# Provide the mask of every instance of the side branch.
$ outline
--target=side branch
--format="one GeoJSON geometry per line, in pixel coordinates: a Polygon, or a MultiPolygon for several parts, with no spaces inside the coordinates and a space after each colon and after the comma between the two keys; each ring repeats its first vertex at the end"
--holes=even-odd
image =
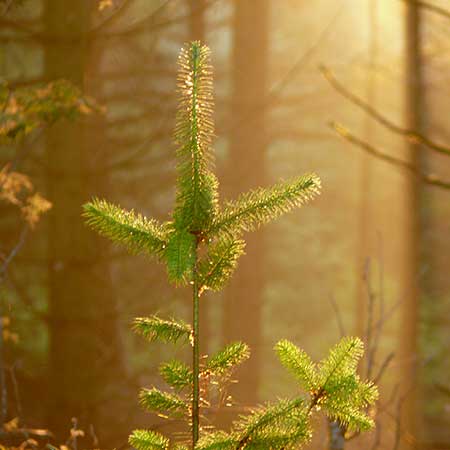
{"type": "Polygon", "coordinates": [[[320,70],[325,78],[335,90],[352,103],[367,113],[371,117],[386,128],[395,133],[406,137],[409,141],[421,144],[433,151],[450,156],[450,147],[436,143],[427,137],[416,131],[398,126],[398,125],[388,119],[363,100],[345,88],[334,76],[331,71],[324,66],[320,66],[320,70]]]}
{"type": "Polygon", "coordinates": [[[408,162],[389,155],[378,150],[365,141],[364,141],[350,133],[348,129],[333,121],[330,126],[337,134],[347,141],[357,146],[364,151],[379,159],[404,169],[416,176],[422,181],[427,184],[438,187],[443,189],[450,190],[450,182],[443,180],[432,174],[426,174],[417,170],[413,165],[408,162]]]}
{"type": "Polygon", "coordinates": [[[444,17],[448,19],[450,19],[450,11],[438,6],[424,1],[412,0],[402,0],[405,2],[403,3],[411,4],[415,5],[423,9],[439,15],[444,17]]]}

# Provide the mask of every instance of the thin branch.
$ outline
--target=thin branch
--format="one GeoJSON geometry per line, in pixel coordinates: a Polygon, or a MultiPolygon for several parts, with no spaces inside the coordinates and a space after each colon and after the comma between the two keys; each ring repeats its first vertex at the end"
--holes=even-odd
{"type": "Polygon", "coordinates": [[[373,291],[371,283],[371,268],[370,261],[371,260],[367,259],[365,266],[363,278],[366,286],[367,300],[367,308],[368,312],[367,317],[367,323],[365,341],[367,347],[366,370],[366,377],[370,380],[374,361],[374,346],[372,342],[373,319],[375,298],[375,294],[373,291]]]}
{"type": "Polygon", "coordinates": [[[29,230],[26,225],[22,230],[17,243],[7,256],[5,257],[1,266],[0,267],[0,283],[5,277],[9,266],[12,261],[24,244],[29,230]]]}
{"type": "Polygon", "coordinates": [[[4,341],[3,337],[4,333],[3,327],[4,327],[3,317],[0,316],[0,429],[4,425],[7,415],[8,394],[6,384],[6,374],[4,356],[4,341]]]}
{"type": "MultiPolygon", "coordinates": [[[[127,11],[132,5],[132,0],[124,0],[120,5],[116,7],[114,11],[108,16],[91,31],[97,32],[103,29],[108,26],[110,26],[119,20],[127,11]]],[[[164,3],[162,6],[163,7],[167,6],[164,3]]],[[[159,7],[157,10],[158,11],[159,7]]]]}
{"type": "Polygon", "coordinates": [[[445,395],[445,396],[450,398],[450,387],[444,385],[439,383],[434,383],[434,387],[438,390],[445,395]]]}
{"type": "Polygon", "coordinates": [[[450,11],[438,6],[424,1],[412,0],[402,0],[406,3],[409,4],[413,4],[425,10],[435,13],[448,19],[450,19],[450,11]]]}
{"type": "Polygon", "coordinates": [[[376,384],[379,382],[390,363],[393,359],[395,355],[392,351],[384,360],[377,374],[374,378],[373,382],[376,384]]]}
{"type": "Polygon", "coordinates": [[[14,0],[7,0],[5,3],[4,8],[2,12],[2,15],[6,15],[8,12],[14,0]]]}
{"type": "Polygon", "coordinates": [[[371,450],[375,450],[380,446],[381,442],[381,425],[379,421],[377,420],[375,420],[375,434],[371,450]]]}
{"type": "Polygon", "coordinates": [[[404,169],[416,176],[423,182],[427,184],[441,188],[441,189],[450,190],[450,182],[439,178],[433,174],[426,174],[419,171],[411,164],[408,162],[386,154],[376,149],[368,143],[351,134],[348,129],[347,129],[340,124],[333,121],[330,126],[336,133],[347,141],[355,145],[364,151],[379,159],[404,169]]]}
{"type": "Polygon", "coordinates": [[[368,114],[379,123],[393,132],[406,137],[409,141],[419,143],[434,151],[445,155],[450,156],[450,147],[439,144],[414,130],[401,127],[391,121],[384,116],[363,100],[348,90],[340,83],[337,80],[329,69],[324,66],[320,66],[320,71],[333,88],[344,97],[352,103],[357,106],[368,114]]]}
{"type": "MultiPolygon", "coordinates": [[[[255,116],[254,111],[263,108],[267,108],[274,105],[280,101],[281,96],[285,89],[306,66],[307,63],[314,54],[317,51],[333,29],[336,22],[344,9],[344,4],[342,1],[338,8],[330,21],[323,29],[319,35],[317,40],[303,53],[299,57],[284,76],[279,81],[269,88],[266,96],[250,111],[242,118],[247,125],[252,122],[252,121],[255,116]]],[[[236,123],[231,122],[231,123],[220,129],[218,129],[218,133],[220,134],[232,131],[236,128],[242,126],[242,122],[236,123]]]]}
{"type": "MultiPolygon", "coordinates": [[[[107,23],[103,27],[103,23],[86,32],[69,35],[70,34],[53,34],[40,31],[36,31],[19,22],[14,21],[2,18],[0,20],[0,27],[11,28],[23,33],[22,39],[35,41],[37,42],[51,44],[56,42],[58,43],[75,44],[81,41],[106,40],[120,38],[138,33],[152,31],[181,23],[188,19],[190,15],[182,15],[172,18],[162,20],[158,22],[155,20],[166,7],[170,0],[166,0],[163,4],[150,14],[138,22],[131,25],[123,30],[98,32],[109,23],[107,18],[107,23]]],[[[19,37],[2,36],[2,41],[9,40],[18,40],[19,37]]],[[[206,7],[211,6],[219,0],[209,0],[206,7]]]]}
{"type": "Polygon", "coordinates": [[[343,337],[346,335],[345,328],[343,322],[341,313],[335,299],[333,295],[329,295],[329,300],[333,309],[335,314],[336,320],[341,337],[343,337]]]}
{"type": "Polygon", "coordinates": [[[10,367],[9,368],[9,372],[11,381],[13,388],[16,405],[16,409],[17,417],[21,418],[22,417],[23,417],[22,411],[22,407],[20,397],[19,389],[17,379],[15,373],[15,364],[10,367]]]}
{"type": "MultiPolygon", "coordinates": [[[[380,234],[378,232],[378,258],[379,268],[378,270],[379,274],[378,287],[379,291],[378,295],[379,301],[379,317],[381,321],[384,316],[385,312],[384,282],[384,265],[383,252],[382,239],[380,234]]],[[[383,328],[385,322],[381,322],[379,325],[374,327],[374,354],[380,346],[381,332],[383,328]]]]}

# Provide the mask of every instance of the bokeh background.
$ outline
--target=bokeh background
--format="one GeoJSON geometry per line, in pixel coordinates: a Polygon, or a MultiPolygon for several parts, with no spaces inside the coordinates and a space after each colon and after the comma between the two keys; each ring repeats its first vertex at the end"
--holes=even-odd
{"type": "MultiPolygon", "coordinates": [[[[86,433],[86,448],[98,439],[100,448],[123,448],[129,431],[141,425],[177,432],[177,424],[142,412],[137,401],[138,387],[161,383],[156,373],[160,362],[174,354],[187,358],[186,352],[143,342],[129,328],[134,317],[153,313],[190,319],[189,292],[167,286],[164,268],[144,258],[132,256],[95,235],[82,222],[81,205],[95,195],[159,219],[166,219],[174,200],[174,146],[171,139],[175,118],[177,53],[184,42],[197,38],[211,47],[214,67],[217,170],[222,198],[234,198],[239,192],[308,171],[319,173],[324,187],[321,197],[308,206],[253,234],[233,280],[224,292],[201,298],[203,353],[208,353],[237,338],[250,344],[252,356],[235,375],[239,382],[229,388],[235,400],[232,410],[295,393],[295,384],[278,364],[271,348],[281,338],[288,338],[318,359],[344,334],[360,335],[371,350],[360,371],[380,378],[381,396],[377,413],[378,430],[348,443],[348,448],[450,449],[450,328],[450,125],[449,121],[450,1],[427,2],[394,0],[166,0],[4,0],[0,2],[0,73],[2,86],[11,93],[65,79],[99,106],[72,120],[47,120],[19,139],[2,140],[0,165],[23,173],[53,206],[32,229],[9,201],[0,202],[1,269],[0,302],[3,331],[0,349],[3,424],[18,416],[23,426],[52,429],[62,443],[69,433],[72,416],[86,433]]],[[[310,448],[327,448],[326,425],[322,424],[310,448]]],[[[3,96],[2,114],[12,110],[8,98],[3,96]]]]}

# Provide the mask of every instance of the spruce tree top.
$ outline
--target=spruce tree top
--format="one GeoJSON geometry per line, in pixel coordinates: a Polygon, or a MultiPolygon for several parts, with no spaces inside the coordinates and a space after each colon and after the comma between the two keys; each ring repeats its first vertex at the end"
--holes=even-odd
{"type": "Polygon", "coordinates": [[[226,201],[220,209],[218,197],[218,182],[213,172],[214,160],[212,141],[214,136],[212,74],[209,49],[196,41],[185,45],[179,56],[178,90],[179,100],[175,131],[177,166],[177,182],[175,207],[170,220],[161,224],[156,221],[101,200],[95,199],[84,206],[87,223],[103,235],[128,247],[131,251],[155,256],[166,264],[170,281],[180,285],[192,282],[194,266],[198,263],[199,293],[207,289],[220,290],[230,276],[240,255],[244,252],[243,232],[251,231],[290,210],[301,205],[318,194],[320,190],[320,179],[314,174],[308,174],[275,185],[267,189],[257,189],[241,195],[236,201],[226,201]],[[206,245],[208,250],[203,258],[197,260],[198,245],[206,245]]]}

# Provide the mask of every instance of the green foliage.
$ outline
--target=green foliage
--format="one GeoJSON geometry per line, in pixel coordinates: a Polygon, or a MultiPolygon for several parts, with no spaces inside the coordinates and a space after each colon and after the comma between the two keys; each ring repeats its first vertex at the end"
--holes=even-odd
{"type": "Polygon", "coordinates": [[[318,364],[314,364],[306,353],[287,340],[280,341],[275,348],[281,362],[295,377],[308,395],[290,400],[281,400],[277,403],[264,406],[237,422],[230,433],[216,432],[205,435],[200,439],[196,448],[204,450],[247,449],[255,448],[277,450],[293,448],[308,441],[312,434],[310,422],[312,412],[323,408],[327,416],[345,425],[351,430],[367,430],[373,427],[373,422],[364,408],[374,403],[377,397],[377,389],[369,382],[361,382],[356,371],[357,362],[361,358],[363,350],[362,342],[357,338],[344,338],[330,352],[329,356],[318,364]]]}
{"type": "Polygon", "coordinates": [[[134,327],[135,331],[142,335],[151,342],[157,340],[164,342],[171,342],[175,343],[180,340],[188,341],[192,331],[191,326],[180,320],[166,320],[154,315],[146,318],[136,318],[134,322],[134,327]]]}
{"type": "Polygon", "coordinates": [[[288,341],[284,340],[279,342],[275,348],[281,362],[296,378],[299,382],[301,387],[310,393],[312,407],[321,406],[331,419],[339,421],[350,429],[357,430],[367,430],[373,427],[373,420],[367,415],[365,408],[376,401],[378,394],[377,388],[369,381],[361,381],[357,373],[357,365],[364,352],[364,346],[360,338],[350,337],[345,337],[330,351],[329,356],[318,364],[314,364],[304,352],[288,341]]]}
{"type": "Polygon", "coordinates": [[[218,432],[213,432],[204,434],[197,443],[195,449],[198,450],[232,450],[236,449],[239,442],[239,438],[238,435],[221,431],[216,431],[218,432]]]}
{"type": "Polygon", "coordinates": [[[315,389],[317,384],[314,364],[305,352],[287,340],[281,340],[275,345],[275,350],[283,366],[289,370],[296,378],[302,388],[308,391],[311,391],[315,389]]]}
{"type": "Polygon", "coordinates": [[[167,268],[169,279],[177,283],[187,278],[191,278],[195,254],[196,239],[194,235],[183,229],[171,234],[165,252],[167,263],[167,268]]]}
{"type": "Polygon", "coordinates": [[[182,49],[179,58],[178,91],[180,96],[175,133],[175,140],[178,146],[177,153],[178,165],[177,163],[178,181],[176,203],[174,218],[176,229],[183,229],[194,233],[203,230],[210,222],[217,208],[217,181],[211,170],[213,155],[211,144],[214,133],[213,116],[212,70],[210,63],[210,50],[196,41],[182,49]]]}
{"type": "Polygon", "coordinates": [[[168,385],[178,390],[191,386],[193,381],[193,376],[192,372],[188,366],[181,362],[177,360],[172,361],[168,362],[161,365],[159,370],[161,375],[168,385]]]}
{"type": "Polygon", "coordinates": [[[129,441],[130,445],[138,450],[167,450],[169,447],[169,439],[156,432],[147,430],[136,430],[129,436],[129,441]]]}
{"type": "Polygon", "coordinates": [[[319,372],[320,376],[319,383],[326,388],[333,380],[354,374],[356,370],[358,362],[364,354],[364,345],[361,339],[353,337],[345,337],[331,350],[329,356],[319,363],[319,372]]]}
{"type": "Polygon", "coordinates": [[[198,279],[200,286],[200,295],[205,289],[220,290],[228,280],[236,266],[238,258],[244,253],[244,242],[240,237],[243,231],[250,231],[277,218],[282,214],[302,205],[320,192],[320,179],[315,175],[306,175],[285,183],[280,183],[268,189],[259,189],[243,195],[237,200],[227,202],[221,212],[218,203],[218,183],[212,171],[213,162],[212,139],[214,134],[213,119],[212,73],[209,61],[210,57],[209,49],[194,41],[181,51],[179,61],[178,90],[180,96],[175,133],[175,140],[177,144],[177,191],[173,220],[162,224],[100,200],[94,200],[83,207],[87,223],[101,234],[125,246],[134,253],[143,253],[156,255],[166,263],[169,280],[176,284],[189,284],[193,279],[193,270],[198,261],[198,279]],[[208,247],[204,258],[197,257],[200,243],[208,247]]]}
{"type": "Polygon", "coordinates": [[[94,199],[93,201],[84,205],[84,215],[88,224],[100,234],[126,246],[132,253],[144,253],[148,255],[161,255],[166,245],[166,233],[163,227],[153,220],[145,218],[140,214],[136,214],[132,211],[124,211],[119,207],[102,200],[94,199]]]}
{"type": "Polygon", "coordinates": [[[293,448],[309,440],[311,435],[307,406],[301,398],[293,400],[282,400],[275,404],[269,404],[258,409],[234,424],[233,429],[230,433],[216,432],[205,434],[198,443],[195,449],[209,450],[218,449],[222,450],[229,449],[274,449],[293,448]]]}
{"type": "MultiPolygon", "coordinates": [[[[200,408],[207,404],[208,384],[229,378],[233,368],[249,357],[249,346],[240,342],[230,344],[210,358],[205,358],[200,372],[199,339],[199,297],[206,289],[221,290],[231,276],[244,249],[243,234],[259,227],[315,197],[320,191],[320,179],[314,174],[301,176],[266,189],[258,189],[242,195],[236,201],[227,201],[221,211],[218,202],[218,183],[212,171],[213,165],[212,139],[214,132],[212,113],[212,73],[209,61],[209,49],[193,41],[182,50],[179,60],[178,91],[180,96],[175,133],[177,163],[177,179],[175,207],[171,219],[162,224],[96,199],[84,207],[87,223],[103,235],[135,252],[155,255],[166,264],[169,280],[175,284],[193,285],[193,327],[181,321],[165,320],[156,316],[135,319],[134,329],[151,341],[176,342],[190,342],[193,348],[193,364],[191,368],[176,360],[161,364],[160,369],[161,376],[177,392],[163,392],[155,388],[141,390],[140,401],[145,408],[164,416],[185,418],[192,428],[192,447],[198,450],[289,449],[308,441],[311,435],[310,418],[320,406],[330,418],[336,419],[350,428],[365,430],[373,425],[366,408],[376,400],[377,389],[368,382],[362,382],[356,373],[357,363],[363,352],[362,342],[355,338],[346,338],[333,348],[327,358],[315,365],[304,352],[288,341],[280,341],[275,348],[281,362],[295,377],[305,392],[303,396],[263,406],[237,421],[230,432],[214,431],[199,437],[200,408]]],[[[156,433],[137,430],[130,438],[130,443],[140,450],[168,448],[169,442],[156,433]]],[[[174,443],[173,448],[186,448],[184,444],[174,443]]]]}
{"type": "Polygon", "coordinates": [[[207,364],[207,369],[211,372],[219,375],[225,373],[229,370],[247,360],[250,356],[250,350],[247,344],[240,342],[236,342],[228,345],[222,350],[217,353],[210,358],[207,364]]]}
{"type": "Polygon", "coordinates": [[[223,288],[227,281],[230,277],[236,267],[239,257],[244,253],[245,243],[242,239],[233,239],[225,235],[209,247],[208,255],[206,259],[199,264],[199,282],[202,290],[210,289],[214,291],[218,291],[223,288]]]}
{"type": "Polygon", "coordinates": [[[155,388],[150,389],[142,389],[139,396],[141,406],[147,410],[156,412],[162,415],[169,415],[172,417],[181,417],[188,412],[188,407],[184,400],[177,395],[161,391],[155,388]]]}
{"type": "Polygon", "coordinates": [[[247,443],[246,447],[253,447],[252,443],[258,443],[265,448],[278,448],[289,447],[307,441],[312,433],[309,428],[308,415],[308,411],[302,399],[296,399],[294,400],[282,400],[275,404],[270,404],[255,411],[235,426],[239,429],[241,435],[240,439],[241,447],[243,442],[247,443]]]}
{"type": "Polygon", "coordinates": [[[309,200],[315,197],[320,192],[320,179],[314,174],[300,176],[289,182],[285,182],[279,183],[270,188],[266,189],[261,188],[242,195],[238,200],[227,202],[224,207],[222,212],[218,214],[207,234],[213,235],[224,232],[234,236],[244,231],[251,231],[273,220],[296,207],[300,207],[309,200]]]}

